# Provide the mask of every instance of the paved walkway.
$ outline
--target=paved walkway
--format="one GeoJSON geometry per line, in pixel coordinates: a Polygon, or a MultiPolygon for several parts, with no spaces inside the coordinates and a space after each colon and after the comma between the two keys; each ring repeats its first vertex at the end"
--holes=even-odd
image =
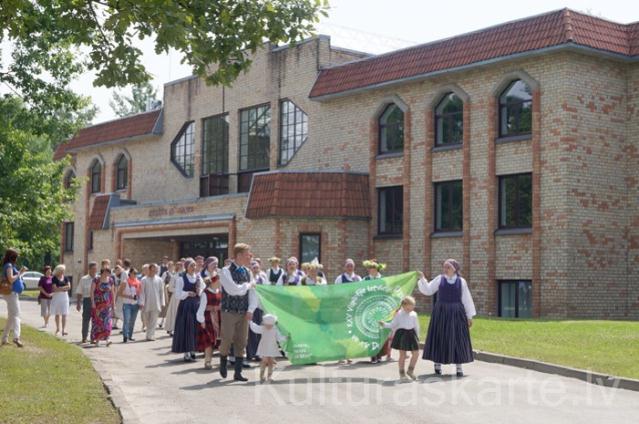
{"type": "MultiPolygon", "coordinates": [[[[183,362],[180,355],[170,353],[170,337],[158,329],[159,340],[153,342],[139,341],[122,345],[120,337],[114,337],[111,347],[87,347],[83,349],[105,381],[111,386],[114,400],[121,409],[126,423],[209,423],[222,417],[225,423],[339,422],[344,423],[371,422],[424,423],[484,422],[499,423],[637,423],[639,415],[639,393],[620,389],[600,387],[577,380],[501,365],[477,362],[465,366],[466,377],[458,379],[447,376],[436,378],[432,373],[431,363],[419,360],[417,370],[419,382],[397,384],[397,362],[372,365],[362,361],[347,365],[326,364],[304,367],[294,367],[282,360],[275,373],[276,381],[269,385],[256,384],[258,369],[252,369],[245,373],[250,379],[249,383],[238,383],[220,379],[216,369],[209,371],[204,370],[202,360],[188,364],[183,362]]],[[[39,327],[42,323],[37,302],[22,301],[23,324],[39,327]]],[[[78,343],[80,336],[80,315],[73,307],[66,340],[78,343]]],[[[6,303],[0,300],[0,316],[6,317],[6,303]]],[[[137,339],[142,340],[144,334],[137,332],[137,339]]],[[[50,324],[48,331],[52,332],[55,326],[50,324]]],[[[455,371],[449,366],[444,372],[455,371]]]]}

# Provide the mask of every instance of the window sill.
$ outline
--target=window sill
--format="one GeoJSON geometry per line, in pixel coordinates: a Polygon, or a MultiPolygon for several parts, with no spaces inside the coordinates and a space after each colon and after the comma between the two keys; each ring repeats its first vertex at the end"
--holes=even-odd
{"type": "Polygon", "coordinates": [[[402,234],[379,234],[375,236],[372,238],[375,240],[396,240],[401,239],[403,238],[402,234]]]}
{"type": "Polygon", "coordinates": [[[496,235],[513,235],[532,234],[532,229],[533,228],[530,227],[526,228],[502,228],[498,229],[493,233],[496,235]]]}
{"type": "Polygon", "coordinates": [[[462,237],[463,235],[463,231],[437,231],[432,233],[431,234],[431,238],[449,238],[462,237]]]}
{"type": "Polygon", "coordinates": [[[377,160],[389,159],[394,158],[403,157],[404,153],[402,152],[394,152],[390,153],[386,153],[378,154],[376,157],[377,160]]]}
{"type": "Polygon", "coordinates": [[[509,136],[499,137],[494,140],[496,144],[504,144],[512,142],[526,141],[531,139],[532,138],[532,134],[524,134],[520,135],[509,136]]]}
{"type": "Polygon", "coordinates": [[[432,148],[432,152],[438,152],[455,150],[459,150],[463,148],[463,144],[461,143],[457,143],[459,144],[446,145],[436,146],[432,148]]]}

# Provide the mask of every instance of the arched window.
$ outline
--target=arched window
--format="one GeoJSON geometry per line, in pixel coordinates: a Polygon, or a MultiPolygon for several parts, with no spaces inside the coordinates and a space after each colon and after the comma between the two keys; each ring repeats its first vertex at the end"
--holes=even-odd
{"type": "Polygon", "coordinates": [[[100,162],[96,159],[93,163],[90,169],[91,193],[97,193],[101,191],[101,177],[102,167],[100,162]]]}
{"type": "Polygon", "coordinates": [[[63,184],[64,188],[69,189],[71,186],[73,179],[75,179],[75,174],[73,170],[69,170],[65,175],[63,180],[63,184]]]}
{"type": "Polygon", "coordinates": [[[445,94],[435,109],[436,146],[445,146],[461,144],[463,141],[463,102],[453,91],[445,94]]]}
{"type": "Polygon", "coordinates": [[[194,172],[194,145],[193,122],[187,122],[182,128],[179,134],[171,145],[171,159],[173,163],[182,173],[185,177],[192,177],[194,172]]]}
{"type": "Polygon", "coordinates": [[[521,80],[513,80],[501,94],[499,100],[499,120],[500,124],[499,135],[501,137],[524,135],[530,134],[532,130],[532,97],[531,90],[528,84],[521,80]]]}
{"type": "Polygon", "coordinates": [[[379,153],[381,154],[403,152],[404,135],[404,114],[401,108],[393,103],[388,105],[380,116],[379,121],[379,153]]]}
{"type": "Polygon", "coordinates": [[[118,159],[116,163],[116,190],[122,190],[127,188],[128,182],[128,160],[124,154],[121,154],[118,159]]]}

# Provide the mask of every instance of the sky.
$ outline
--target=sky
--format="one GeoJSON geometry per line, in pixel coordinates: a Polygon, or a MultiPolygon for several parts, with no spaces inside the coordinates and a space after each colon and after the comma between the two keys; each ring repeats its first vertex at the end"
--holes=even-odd
{"type": "MultiPolygon", "coordinates": [[[[497,1],[485,0],[481,1],[459,0],[441,3],[424,0],[330,0],[331,9],[327,18],[322,19],[317,32],[331,36],[332,45],[374,53],[378,53],[458,35],[509,21],[566,7],[596,16],[623,23],[639,21],[639,2],[628,0],[578,0],[497,1]]],[[[180,64],[179,53],[159,56],[154,53],[152,41],[146,40],[138,45],[145,53],[144,64],[154,77],[152,83],[161,99],[163,83],[191,75],[190,67],[180,64]]],[[[79,93],[89,93],[99,111],[93,123],[102,122],[116,117],[109,105],[113,90],[93,86],[93,75],[88,73],[71,85],[79,93]]]]}

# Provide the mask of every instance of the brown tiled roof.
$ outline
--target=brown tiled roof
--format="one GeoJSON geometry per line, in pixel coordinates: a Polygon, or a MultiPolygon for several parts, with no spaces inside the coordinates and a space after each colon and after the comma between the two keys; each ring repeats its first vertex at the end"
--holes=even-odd
{"type": "Polygon", "coordinates": [[[271,172],[254,175],[246,212],[246,217],[251,219],[280,216],[287,217],[333,217],[356,218],[370,218],[370,212],[368,175],[342,172],[271,172]]]}
{"type": "Polygon", "coordinates": [[[92,210],[89,219],[88,228],[91,230],[100,230],[106,228],[105,223],[105,218],[108,212],[109,204],[111,197],[110,193],[105,195],[99,195],[95,197],[92,210]]]}
{"type": "Polygon", "coordinates": [[[138,114],[107,122],[80,129],[74,137],[65,143],[58,146],[54,154],[54,160],[61,159],[70,150],[111,141],[121,140],[148,134],[152,134],[158,131],[156,127],[161,117],[162,110],[159,109],[138,114]]]}
{"type": "Polygon", "coordinates": [[[405,79],[414,78],[433,73],[470,65],[489,60],[560,45],[577,45],[629,57],[639,54],[639,24],[620,24],[580,13],[568,9],[564,9],[503,24],[442,40],[416,46],[324,69],[320,73],[310,93],[311,98],[321,97],[405,79]]]}

